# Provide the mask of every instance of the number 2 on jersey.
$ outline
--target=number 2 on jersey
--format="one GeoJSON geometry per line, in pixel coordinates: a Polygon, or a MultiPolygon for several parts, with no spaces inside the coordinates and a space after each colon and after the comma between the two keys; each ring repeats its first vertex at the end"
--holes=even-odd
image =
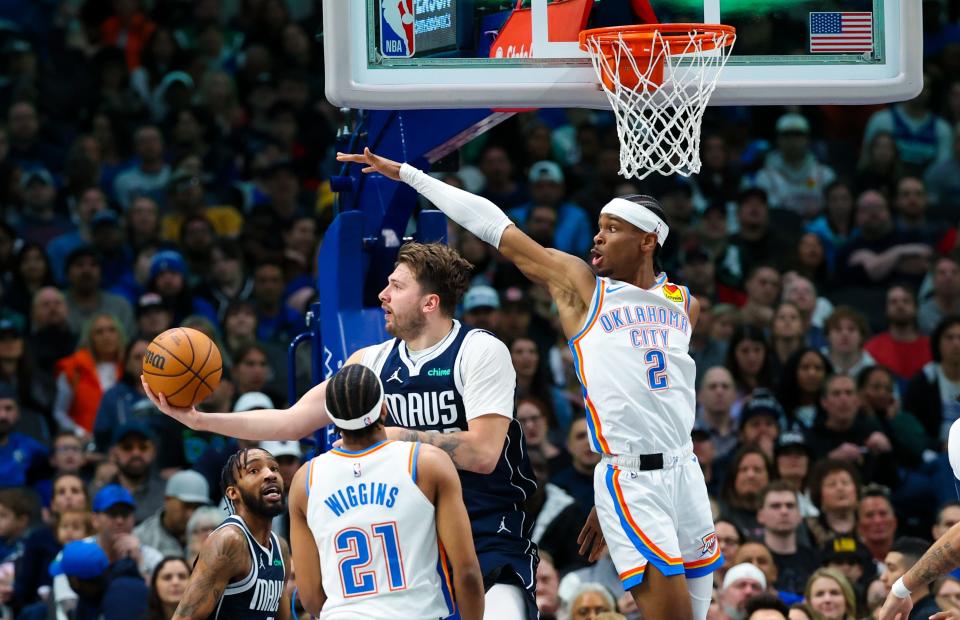
{"type": "Polygon", "coordinates": [[[644,360],[648,366],[647,371],[647,377],[650,390],[661,390],[669,387],[666,369],[666,358],[662,349],[648,349],[644,355],[644,360]]]}
{"type": "MultiPolygon", "coordinates": [[[[374,561],[370,534],[364,529],[353,527],[340,531],[334,539],[335,549],[339,554],[345,554],[339,561],[340,574],[345,597],[361,596],[376,593],[378,589],[375,569],[362,570],[369,567],[374,561]]],[[[401,552],[399,544],[396,522],[375,523],[371,527],[373,537],[379,539],[383,558],[377,558],[385,563],[390,592],[406,589],[406,583],[401,552]]]]}

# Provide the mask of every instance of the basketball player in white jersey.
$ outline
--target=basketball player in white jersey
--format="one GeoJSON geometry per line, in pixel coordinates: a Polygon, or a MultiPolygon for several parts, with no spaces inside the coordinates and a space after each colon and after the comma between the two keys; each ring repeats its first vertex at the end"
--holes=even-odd
{"type": "Polygon", "coordinates": [[[268,452],[259,448],[239,450],[229,458],[221,476],[221,485],[231,513],[204,541],[189,581],[173,618],[199,620],[289,620],[291,616],[290,597],[284,592],[290,557],[288,548],[271,529],[272,519],[286,509],[283,482],[276,459],[268,452]]]}
{"type": "Polygon", "coordinates": [[[467,230],[498,249],[531,280],[547,286],[557,304],[563,331],[569,337],[579,378],[582,384],[592,448],[602,456],[594,475],[596,508],[580,537],[585,548],[606,542],[625,589],[630,591],[646,620],[706,618],[712,591],[711,572],[722,564],[704,481],[689,439],[695,416],[695,365],[687,350],[700,306],[685,287],[673,285],[655,267],[657,254],[669,232],[660,206],[649,196],[615,198],[602,208],[590,265],[576,257],[540,245],[511,223],[501,209],[487,200],[445,184],[412,167],[382,158],[365,149],[361,155],[338,154],[338,161],[362,164],[366,173],[376,172],[407,183],[467,230]],[[597,519],[604,539],[596,536],[597,519]]]}
{"type": "Polygon", "coordinates": [[[459,611],[463,620],[481,620],[484,612],[484,587],[459,478],[451,460],[440,449],[419,443],[388,440],[383,423],[387,413],[382,380],[366,366],[347,365],[329,380],[325,393],[327,414],[342,433],[342,445],[317,457],[302,466],[293,479],[290,497],[291,533],[299,594],[305,609],[320,620],[382,619],[437,620],[459,611]]]}

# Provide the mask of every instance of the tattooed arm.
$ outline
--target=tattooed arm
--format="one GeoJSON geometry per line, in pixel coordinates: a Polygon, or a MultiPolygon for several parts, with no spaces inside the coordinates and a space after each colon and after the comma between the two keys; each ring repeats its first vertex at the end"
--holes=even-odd
{"type": "Polygon", "coordinates": [[[224,527],[209,535],[202,546],[193,572],[173,618],[197,620],[206,619],[214,610],[225,588],[232,578],[245,576],[250,570],[250,560],[249,548],[240,530],[235,527],[224,527]]]}
{"type": "Polygon", "coordinates": [[[489,414],[472,419],[468,423],[468,430],[449,433],[425,432],[396,427],[386,428],[388,437],[398,440],[424,443],[438,447],[449,455],[458,469],[480,473],[489,474],[495,469],[502,451],[511,419],[498,414],[489,414]]]}
{"type": "MultiPolygon", "coordinates": [[[[906,590],[913,592],[941,577],[960,565],[960,524],[955,524],[933,544],[921,558],[903,575],[899,581],[906,590]]],[[[911,596],[901,597],[897,595],[895,583],[880,612],[880,620],[895,620],[899,618],[905,620],[912,607],[911,596]]]]}

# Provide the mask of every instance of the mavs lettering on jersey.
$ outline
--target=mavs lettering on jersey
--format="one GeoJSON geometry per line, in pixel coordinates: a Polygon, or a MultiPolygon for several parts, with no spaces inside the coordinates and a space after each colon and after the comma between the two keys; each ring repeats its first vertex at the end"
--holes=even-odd
{"type": "Polygon", "coordinates": [[[241,529],[247,541],[251,556],[251,570],[241,581],[231,583],[224,589],[216,608],[208,620],[273,620],[278,611],[285,584],[285,568],[279,541],[275,533],[270,533],[271,549],[266,549],[257,542],[239,515],[230,515],[217,529],[225,527],[236,527],[241,529]]]}
{"type": "Polygon", "coordinates": [[[395,504],[399,488],[378,482],[363,482],[347,486],[338,490],[324,499],[324,502],[334,514],[338,518],[351,508],[355,508],[359,506],[376,505],[392,508],[395,504]]]}
{"type": "MultiPolygon", "coordinates": [[[[537,487],[525,450],[521,428],[516,419],[512,418],[498,463],[491,474],[481,474],[458,469],[462,484],[464,501],[468,511],[479,561],[484,575],[501,574],[500,580],[507,579],[511,571],[501,569],[511,567],[524,587],[532,587],[536,561],[536,548],[528,538],[532,525],[526,519],[520,505],[537,487]]],[[[469,374],[461,368],[462,351],[473,341],[482,348],[484,338],[494,338],[490,333],[468,328],[454,320],[452,331],[438,348],[416,362],[412,361],[404,343],[398,339],[382,344],[375,360],[368,360],[383,382],[388,410],[388,424],[420,431],[444,433],[469,430],[462,383],[469,374]]]]}

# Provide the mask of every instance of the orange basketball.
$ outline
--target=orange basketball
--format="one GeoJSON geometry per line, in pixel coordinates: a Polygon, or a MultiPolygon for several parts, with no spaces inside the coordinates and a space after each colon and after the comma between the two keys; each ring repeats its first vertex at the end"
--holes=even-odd
{"type": "Polygon", "coordinates": [[[176,407],[192,407],[207,398],[219,384],[222,372],[222,360],[220,351],[211,339],[196,329],[176,327],[163,332],[150,343],[143,359],[143,375],[154,394],[164,394],[168,403],[176,407]]]}

